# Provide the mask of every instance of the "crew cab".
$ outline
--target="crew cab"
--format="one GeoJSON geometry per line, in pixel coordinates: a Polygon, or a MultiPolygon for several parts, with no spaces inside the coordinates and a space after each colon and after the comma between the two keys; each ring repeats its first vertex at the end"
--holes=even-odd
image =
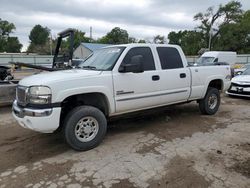
{"type": "Polygon", "coordinates": [[[230,66],[225,65],[221,66],[197,66],[189,67],[183,52],[181,48],[176,45],[154,44],[127,44],[122,45],[109,46],[93,52],[85,61],[73,69],[38,74],[25,78],[19,82],[16,92],[17,97],[13,104],[13,115],[20,125],[26,128],[45,133],[51,133],[61,128],[65,139],[74,150],[88,150],[97,146],[104,138],[107,128],[107,122],[110,118],[125,114],[168,105],[193,101],[198,101],[201,113],[211,115],[216,113],[220,104],[220,92],[228,89],[230,85],[230,66]]]}

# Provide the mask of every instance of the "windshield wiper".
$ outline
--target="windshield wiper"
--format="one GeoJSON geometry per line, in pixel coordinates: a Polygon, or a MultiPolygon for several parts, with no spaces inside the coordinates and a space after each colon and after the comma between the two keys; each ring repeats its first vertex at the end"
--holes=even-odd
{"type": "Polygon", "coordinates": [[[83,69],[94,69],[92,70],[98,69],[94,66],[82,66],[83,69]]]}

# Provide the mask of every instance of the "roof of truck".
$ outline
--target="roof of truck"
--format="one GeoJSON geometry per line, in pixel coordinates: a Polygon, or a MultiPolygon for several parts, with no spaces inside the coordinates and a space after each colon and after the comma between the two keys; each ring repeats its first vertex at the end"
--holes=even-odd
{"type": "Polygon", "coordinates": [[[125,47],[132,47],[145,46],[149,46],[164,47],[180,47],[180,46],[172,44],[158,44],[144,43],[130,43],[128,44],[111,45],[106,47],[114,47],[118,46],[125,47]]]}

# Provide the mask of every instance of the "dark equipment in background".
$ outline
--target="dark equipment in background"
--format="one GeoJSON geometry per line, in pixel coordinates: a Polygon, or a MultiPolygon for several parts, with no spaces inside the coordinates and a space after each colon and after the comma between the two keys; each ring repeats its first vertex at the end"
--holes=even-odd
{"type": "Polygon", "coordinates": [[[13,79],[13,75],[11,73],[11,68],[6,66],[0,66],[0,81],[5,81],[12,80],[13,79]]]}
{"type": "Polygon", "coordinates": [[[71,68],[72,64],[73,55],[74,35],[74,30],[70,28],[63,31],[58,34],[59,36],[57,39],[57,43],[54,56],[53,58],[53,62],[52,67],[54,69],[64,69],[71,68]],[[69,37],[70,45],[68,50],[69,50],[67,54],[63,54],[63,55],[61,58],[59,55],[60,48],[62,45],[62,39],[69,37]]]}
{"type": "Polygon", "coordinates": [[[66,69],[71,69],[72,67],[73,61],[73,57],[74,33],[74,29],[69,28],[59,33],[58,34],[57,43],[54,56],[53,59],[52,67],[51,68],[42,66],[36,65],[20,62],[8,62],[18,67],[26,67],[31,68],[48,71],[54,71],[66,69]],[[59,54],[62,44],[63,39],[69,37],[69,41],[70,43],[68,51],[61,56],[59,54]]]}
{"type": "MultiPolygon", "coordinates": [[[[57,43],[53,60],[52,66],[50,67],[41,66],[22,62],[8,62],[13,65],[14,65],[15,68],[19,68],[24,67],[36,69],[43,71],[54,71],[68,69],[74,68],[78,64],[82,62],[83,61],[79,59],[74,62],[73,57],[74,30],[72,29],[68,29],[63,31],[58,34],[57,43]],[[59,52],[63,50],[61,50],[63,39],[67,37],[69,37],[69,48],[63,55],[59,55],[59,52]]],[[[19,81],[20,80],[15,80],[10,67],[4,66],[0,66],[0,106],[3,106],[11,104],[15,98],[16,94],[15,93],[16,87],[19,81]]]]}

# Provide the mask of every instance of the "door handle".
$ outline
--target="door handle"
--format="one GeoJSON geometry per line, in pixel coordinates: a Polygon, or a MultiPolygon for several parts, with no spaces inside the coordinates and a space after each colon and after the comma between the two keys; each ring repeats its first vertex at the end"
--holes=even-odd
{"type": "Polygon", "coordinates": [[[186,78],[186,74],[185,73],[181,73],[180,76],[180,78],[186,78]]]}
{"type": "Polygon", "coordinates": [[[152,78],[153,81],[157,81],[160,80],[160,76],[158,75],[153,75],[152,78]]]}

